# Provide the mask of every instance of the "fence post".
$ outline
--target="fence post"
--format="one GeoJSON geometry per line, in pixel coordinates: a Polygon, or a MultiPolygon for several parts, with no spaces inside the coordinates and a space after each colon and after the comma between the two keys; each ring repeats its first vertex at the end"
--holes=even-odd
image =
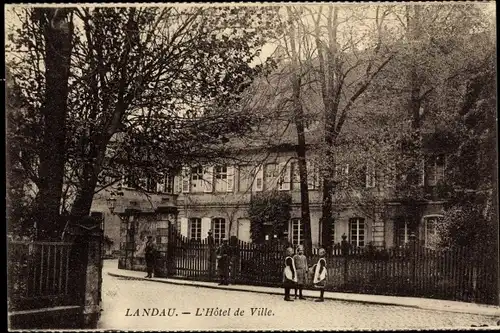
{"type": "Polygon", "coordinates": [[[411,262],[412,268],[411,266],[412,278],[413,292],[414,296],[416,294],[417,284],[417,272],[416,268],[417,262],[417,249],[418,249],[416,236],[415,232],[411,232],[410,237],[409,235],[410,240],[411,252],[411,262]]]}
{"type": "Polygon", "coordinates": [[[344,259],[344,270],[343,275],[344,281],[344,285],[347,285],[348,281],[348,266],[349,248],[349,244],[347,241],[347,237],[345,233],[340,237],[342,237],[341,246],[341,253],[344,259]]]}
{"type": "Polygon", "coordinates": [[[84,218],[78,223],[73,222],[69,227],[66,237],[74,240],[74,246],[71,256],[71,264],[76,266],[72,273],[72,279],[78,282],[79,286],[74,286],[81,291],[80,295],[83,308],[81,315],[81,328],[96,328],[100,315],[101,306],[102,270],[102,261],[101,250],[103,239],[103,231],[100,227],[100,224],[92,218],[84,218]]]}

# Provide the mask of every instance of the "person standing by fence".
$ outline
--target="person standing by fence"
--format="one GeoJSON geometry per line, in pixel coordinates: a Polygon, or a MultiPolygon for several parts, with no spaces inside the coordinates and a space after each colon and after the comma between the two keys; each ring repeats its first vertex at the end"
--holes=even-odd
{"type": "Polygon", "coordinates": [[[209,275],[210,279],[215,275],[216,257],[216,252],[217,250],[215,246],[215,242],[211,228],[208,232],[207,241],[209,249],[209,275]]]}
{"type": "Polygon", "coordinates": [[[220,280],[219,285],[228,285],[229,283],[229,248],[227,243],[227,239],[224,239],[222,243],[219,247],[217,251],[218,264],[219,268],[219,274],[220,280]]]}
{"type": "Polygon", "coordinates": [[[314,276],[313,280],[314,286],[320,290],[320,298],[315,301],[317,302],[324,302],[324,291],[326,284],[326,278],[327,274],[326,261],[325,256],[326,252],[322,247],[319,251],[319,255],[320,257],[317,263],[313,267],[314,276]]]}
{"type": "Polygon", "coordinates": [[[154,243],[153,242],[153,238],[152,236],[148,236],[144,252],[145,254],[145,258],[147,269],[147,274],[146,278],[150,278],[153,277],[156,253],[156,247],[154,243]]]}
{"type": "Polygon", "coordinates": [[[297,274],[293,258],[292,258],[294,251],[290,246],[286,251],[287,256],[285,259],[285,266],[283,274],[283,281],[285,293],[284,301],[294,301],[290,297],[290,290],[296,286],[297,278],[297,274]]]}
{"type": "Polygon", "coordinates": [[[306,255],[305,257],[304,253],[304,249],[302,245],[297,246],[297,254],[293,258],[297,274],[297,282],[295,290],[295,300],[298,297],[297,292],[299,292],[299,299],[304,300],[306,299],[303,295],[303,288],[306,283],[306,276],[308,268],[306,255]]]}

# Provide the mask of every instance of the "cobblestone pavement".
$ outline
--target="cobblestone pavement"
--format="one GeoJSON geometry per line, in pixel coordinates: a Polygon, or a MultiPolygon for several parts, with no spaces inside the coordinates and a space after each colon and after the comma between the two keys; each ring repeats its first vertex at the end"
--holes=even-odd
{"type": "Polygon", "coordinates": [[[430,328],[454,328],[487,325],[494,326],[500,318],[478,315],[425,310],[405,307],[327,300],[323,303],[316,303],[311,299],[285,302],[281,296],[234,291],[230,291],[183,286],[113,277],[103,272],[103,311],[98,325],[102,329],[137,330],[230,330],[241,329],[264,330],[289,330],[308,329],[312,330],[357,329],[407,329],[430,328]],[[235,316],[235,311],[239,308],[244,311],[243,316],[235,316]],[[215,308],[211,316],[206,316],[207,308],[215,308]],[[265,309],[252,315],[252,308],[265,309]],[[150,315],[143,315],[144,309],[149,309],[150,315]]]}

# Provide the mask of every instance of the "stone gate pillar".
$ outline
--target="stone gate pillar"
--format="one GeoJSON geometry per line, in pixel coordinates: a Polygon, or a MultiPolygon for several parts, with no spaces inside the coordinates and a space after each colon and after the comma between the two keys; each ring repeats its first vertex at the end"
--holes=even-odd
{"type": "Polygon", "coordinates": [[[98,223],[91,217],[82,220],[80,223],[73,223],[69,225],[64,239],[74,241],[76,245],[76,255],[79,257],[74,262],[80,266],[76,270],[79,274],[83,274],[82,278],[78,279],[80,286],[76,286],[81,290],[82,303],[81,320],[81,328],[88,329],[96,328],[100,316],[102,297],[101,298],[102,278],[102,253],[103,231],[98,223]]]}

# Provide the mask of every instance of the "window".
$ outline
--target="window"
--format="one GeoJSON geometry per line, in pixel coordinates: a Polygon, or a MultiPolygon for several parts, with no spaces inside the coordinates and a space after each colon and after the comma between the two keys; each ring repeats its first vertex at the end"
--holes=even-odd
{"type": "Polygon", "coordinates": [[[202,192],[203,190],[203,168],[200,166],[192,168],[191,169],[191,190],[194,192],[202,192]]]}
{"type": "Polygon", "coordinates": [[[227,190],[227,183],[228,185],[227,176],[227,167],[225,166],[217,166],[214,168],[215,178],[215,191],[218,192],[226,192],[227,190]]]}
{"type": "Polygon", "coordinates": [[[253,167],[251,166],[246,165],[244,166],[240,166],[239,169],[239,191],[242,192],[246,192],[251,190],[253,178],[253,167]]]}
{"type": "Polygon", "coordinates": [[[293,245],[297,245],[302,244],[304,236],[304,226],[301,222],[301,219],[295,218],[291,220],[290,226],[290,230],[289,234],[291,239],[290,239],[293,245]]]}
{"type": "Polygon", "coordinates": [[[309,190],[318,189],[320,188],[320,181],[319,166],[315,163],[312,161],[306,161],[308,188],[309,190]]]}
{"type": "Polygon", "coordinates": [[[194,240],[201,240],[201,219],[199,218],[190,218],[189,221],[189,239],[194,240]]]}
{"type": "Polygon", "coordinates": [[[348,177],[349,179],[349,164],[345,164],[341,165],[336,165],[335,167],[334,180],[335,181],[341,184],[341,186],[345,188],[349,186],[348,177]]]}
{"type": "Polygon", "coordinates": [[[163,176],[162,174],[159,179],[157,183],[157,192],[160,193],[173,193],[174,181],[174,180],[173,176],[167,175],[163,176]]]}
{"type": "Polygon", "coordinates": [[[433,157],[428,158],[426,165],[426,184],[429,186],[435,186],[444,179],[445,163],[445,156],[443,155],[431,156],[433,157]]]}
{"type": "Polygon", "coordinates": [[[226,222],[224,218],[215,218],[212,220],[212,224],[213,236],[216,244],[220,244],[224,238],[225,239],[227,237],[226,232],[226,222]]]}
{"type": "Polygon", "coordinates": [[[365,222],[363,218],[351,218],[349,221],[349,239],[351,244],[356,247],[363,247],[365,244],[365,222]]]}
{"type": "Polygon", "coordinates": [[[172,175],[166,175],[165,180],[165,192],[168,193],[173,193],[174,189],[174,176],[172,175]]]}
{"type": "Polygon", "coordinates": [[[397,218],[394,222],[394,245],[400,247],[400,246],[404,246],[410,242],[410,236],[412,233],[416,235],[416,230],[415,226],[402,218],[397,218]]]}
{"type": "Polygon", "coordinates": [[[265,189],[267,190],[272,189],[276,187],[279,175],[279,171],[278,164],[272,163],[270,164],[266,164],[265,169],[265,189]]]}
{"type": "Polygon", "coordinates": [[[441,217],[442,216],[427,216],[423,218],[424,238],[424,246],[428,247],[432,247],[436,245],[437,237],[437,225],[441,217]]]}

